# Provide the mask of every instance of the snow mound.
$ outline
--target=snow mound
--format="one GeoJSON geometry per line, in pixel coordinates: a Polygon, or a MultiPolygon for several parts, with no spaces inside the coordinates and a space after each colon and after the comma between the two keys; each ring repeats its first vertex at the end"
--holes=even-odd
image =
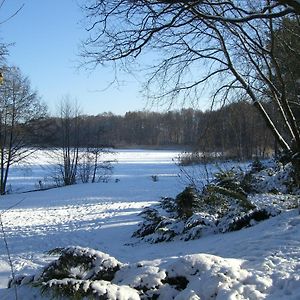
{"type": "MultiPolygon", "coordinates": [[[[279,300],[286,299],[293,300],[300,299],[300,256],[299,252],[300,216],[296,210],[282,213],[278,216],[256,226],[244,230],[244,233],[238,232],[222,235],[220,244],[215,238],[200,241],[192,241],[179,244],[171,243],[176,247],[190,247],[194,244],[194,250],[197,254],[166,256],[151,260],[145,260],[124,264],[105,253],[88,248],[72,247],[50,251],[57,254],[61,253],[59,257],[45,267],[35,275],[27,276],[18,276],[11,285],[0,298],[7,300],[14,299],[14,287],[18,288],[18,300],[49,299],[55,295],[63,299],[69,299],[76,296],[80,299],[96,298],[121,300],[126,299],[141,299],[212,300],[251,299],[255,300],[266,299],[279,300]],[[216,247],[223,247],[218,255],[212,254],[199,253],[203,243],[212,243],[216,247]],[[105,279],[98,277],[93,270],[97,269],[101,271],[116,267],[120,269],[105,275],[105,279]],[[67,254],[76,258],[69,258],[72,268],[62,268],[67,265],[62,258],[67,254]],[[54,265],[58,270],[67,269],[68,273],[52,270],[51,273],[42,271],[52,269],[54,265]]],[[[182,248],[176,252],[186,251],[182,248]]],[[[166,251],[159,247],[160,251],[166,251]]]]}
{"type": "Polygon", "coordinates": [[[135,265],[128,265],[117,272],[114,281],[115,283],[128,285],[141,291],[141,299],[174,299],[179,300],[194,299],[214,299],[218,300],[225,299],[262,299],[266,296],[266,292],[273,282],[268,278],[264,278],[243,268],[243,260],[233,259],[225,259],[218,256],[203,254],[194,254],[171,259],[165,261],[141,262],[135,265]]]}
{"type": "Polygon", "coordinates": [[[62,295],[62,291],[69,294],[68,296],[72,296],[76,294],[77,297],[83,298],[86,296],[91,296],[96,299],[119,300],[135,300],[140,299],[138,292],[128,286],[119,286],[103,280],[97,280],[93,281],[87,280],[78,280],[66,278],[67,279],[57,280],[55,279],[45,283],[42,289],[46,289],[51,290],[51,288],[54,288],[54,293],[57,295],[62,295]]]}
{"type": "MultiPolygon", "coordinates": [[[[244,260],[238,259],[223,258],[218,256],[206,254],[198,254],[169,258],[164,260],[142,261],[137,263],[124,265],[120,263],[115,259],[104,253],[92,249],[77,247],[71,247],[64,249],[60,249],[61,256],[42,270],[38,275],[19,277],[10,284],[11,288],[18,285],[21,292],[31,286],[32,292],[28,293],[36,295],[37,286],[44,297],[75,297],[79,298],[94,297],[101,299],[118,300],[153,299],[174,299],[178,300],[197,299],[213,299],[217,300],[236,299],[264,299],[270,290],[273,283],[271,277],[262,275],[258,272],[247,270],[244,266],[244,260]],[[65,273],[66,278],[61,270],[66,268],[66,255],[75,257],[75,259],[67,259],[72,262],[73,272],[65,273]],[[103,269],[107,270],[116,267],[120,268],[111,275],[110,279],[103,273],[103,269]],[[83,263],[87,257],[98,263],[89,264],[89,269],[83,268],[83,263]],[[96,274],[95,269],[99,271],[102,275],[96,274]],[[106,280],[97,278],[106,277],[106,280]]],[[[300,288],[300,279],[295,277],[291,284],[296,288],[300,288]]]]}

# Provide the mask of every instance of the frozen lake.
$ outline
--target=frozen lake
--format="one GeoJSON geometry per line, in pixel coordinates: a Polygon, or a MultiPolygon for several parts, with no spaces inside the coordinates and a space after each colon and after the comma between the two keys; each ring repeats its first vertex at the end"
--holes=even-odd
{"type": "MultiPolygon", "coordinates": [[[[129,184],[134,184],[138,178],[143,178],[147,180],[152,180],[152,176],[157,176],[158,180],[164,184],[158,184],[162,190],[164,196],[165,186],[169,189],[178,191],[184,186],[190,184],[185,178],[177,164],[178,157],[182,152],[174,150],[154,150],[132,149],[115,149],[109,154],[103,154],[100,160],[111,160],[114,167],[112,175],[109,180],[112,181],[125,181],[129,184]]],[[[9,193],[17,193],[36,190],[40,188],[40,182],[45,187],[54,185],[53,178],[57,162],[57,158],[53,155],[53,151],[39,150],[30,157],[28,163],[11,167],[8,183],[8,187],[9,193]]],[[[227,169],[232,167],[235,163],[223,163],[204,166],[190,167],[183,168],[197,179],[198,183],[205,182],[211,178],[211,174],[216,171],[221,167],[227,169]]],[[[244,163],[240,165],[245,168],[249,163],[244,163]]]]}
{"type": "MultiPolygon", "coordinates": [[[[179,170],[175,163],[180,152],[179,151],[161,150],[140,150],[142,149],[126,150],[121,149],[119,150],[112,150],[112,154],[105,154],[100,158],[103,160],[111,160],[114,167],[110,180],[134,180],[134,178],[142,177],[146,177],[150,179],[154,175],[158,176],[160,180],[168,180],[177,177],[179,170]]],[[[53,185],[53,177],[55,170],[55,165],[57,162],[51,151],[39,150],[30,157],[28,163],[11,167],[8,183],[9,192],[15,193],[34,190],[40,187],[39,181],[44,185],[53,185]]]]}

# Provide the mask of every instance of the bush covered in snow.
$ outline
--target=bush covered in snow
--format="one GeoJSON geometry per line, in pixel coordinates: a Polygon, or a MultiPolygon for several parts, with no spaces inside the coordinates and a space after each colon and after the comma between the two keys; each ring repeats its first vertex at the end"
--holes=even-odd
{"type": "Polygon", "coordinates": [[[87,248],[77,247],[69,247],[67,248],[57,248],[50,251],[49,254],[56,255],[60,255],[58,259],[45,266],[39,273],[33,276],[18,276],[9,282],[9,287],[26,285],[30,284],[41,289],[41,294],[47,294],[53,297],[58,297],[65,296],[74,299],[82,299],[86,297],[93,299],[123,299],[116,296],[123,293],[134,296],[125,299],[138,299],[138,294],[129,287],[118,286],[111,283],[116,272],[124,265],[114,258],[102,252],[87,248]]]}
{"type": "Polygon", "coordinates": [[[174,299],[178,300],[193,299],[230,299],[237,296],[241,299],[249,299],[249,294],[254,299],[257,295],[262,298],[270,286],[270,281],[253,274],[242,267],[243,260],[225,259],[217,256],[205,254],[188,255],[167,260],[148,261],[129,264],[123,264],[106,254],[92,249],[77,247],[70,247],[53,252],[61,254],[59,258],[45,267],[40,273],[34,276],[21,276],[10,283],[10,287],[16,285],[21,291],[29,288],[40,289],[41,294],[58,299],[92,299],[115,300],[158,299],[174,299]]]}
{"type": "Polygon", "coordinates": [[[292,163],[283,164],[277,161],[266,161],[268,162],[262,163],[259,172],[254,164],[251,169],[245,176],[249,180],[250,192],[255,193],[272,193],[277,194],[282,193],[284,194],[289,193],[293,194],[298,193],[299,189],[295,180],[294,173],[295,171],[292,163]]]}
{"type": "Polygon", "coordinates": [[[175,198],[162,198],[158,205],[146,208],[140,214],[144,220],[132,236],[154,243],[176,239],[181,239],[185,240],[196,239],[208,234],[221,233],[232,231],[251,226],[272,216],[279,214],[282,208],[294,208],[297,204],[296,198],[291,197],[286,204],[279,202],[287,202],[284,196],[277,204],[273,203],[266,205],[260,201],[253,201],[253,194],[258,193],[273,193],[277,194],[297,191],[292,178],[292,166],[288,164],[284,166],[279,163],[274,161],[265,163],[255,161],[248,172],[244,172],[238,168],[234,168],[226,171],[221,170],[213,176],[215,176],[213,181],[203,187],[200,192],[195,186],[189,186],[175,198]]]}

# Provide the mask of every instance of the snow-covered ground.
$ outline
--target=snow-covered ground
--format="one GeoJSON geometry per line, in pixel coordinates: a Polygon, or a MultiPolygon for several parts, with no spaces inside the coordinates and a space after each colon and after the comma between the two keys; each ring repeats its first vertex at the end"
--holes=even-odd
{"type": "MultiPolygon", "coordinates": [[[[183,189],[184,181],[178,177],[178,168],[171,160],[179,154],[175,151],[150,151],[124,150],[114,156],[119,162],[115,165],[114,176],[108,183],[82,184],[36,192],[13,194],[1,197],[0,209],[14,268],[16,274],[32,274],[54,258],[47,255],[46,251],[58,247],[74,245],[93,248],[107,253],[122,262],[132,264],[142,261],[142,271],[148,274],[148,281],[159,282],[166,272],[185,275],[189,282],[186,288],[175,296],[173,289],[163,290],[160,299],[189,299],[300,299],[300,216],[296,210],[287,211],[278,216],[252,227],[236,232],[210,236],[197,240],[186,242],[182,241],[154,244],[146,244],[130,237],[141,219],[138,215],[142,208],[158,201],[161,196],[174,196],[183,189]],[[151,175],[157,175],[159,180],[155,182],[151,179],[151,175]],[[200,270],[195,277],[194,268],[200,270]]],[[[43,180],[46,173],[48,157],[43,158],[43,153],[38,153],[30,168],[15,169],[11,180],[12,190],[33,190],[39,180],[43,180]]],[[[10,271],[4,243],[2,238],[0,244],[0,299],[14,299],[14,292],[6,289],[10,271]]],[[[137,281],[144,277],[131,269],[125,270],[116,279],[121,284],[130,284],[130,280],[137,281]]],[[[24,289],[19,294],[19,299],[38,299],[24,289]]]]}

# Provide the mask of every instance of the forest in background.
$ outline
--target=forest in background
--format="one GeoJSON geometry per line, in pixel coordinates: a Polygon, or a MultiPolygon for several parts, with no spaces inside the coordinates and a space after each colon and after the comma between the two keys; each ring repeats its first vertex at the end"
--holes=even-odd
{"type": "MultiPolygon", "coordinates": [[[[239,102],[227,105],[219,109],[202,112],[201,110],[186,109],[164,112],[156,112],[140,111],[128,112],[123,116],[107,113],[92,116],[84,115],[68,116],[68,122],[75,125],[69,128],[70,143],[75,146],[86,147],[154,147],[162,148],[167,147],[179,147],[208,153],[217,152],[226,157],[245,159],[256,157],[265,157],[276,152],[276,144],[270,132],[254,107],[247,102],[239,102]]],[[[28,126],[26,133],[31,145],[42,147],[59,147],[63,145],[61,131],[67,116],[60,117],[48,117],[35,121],[28,126]]]]}

